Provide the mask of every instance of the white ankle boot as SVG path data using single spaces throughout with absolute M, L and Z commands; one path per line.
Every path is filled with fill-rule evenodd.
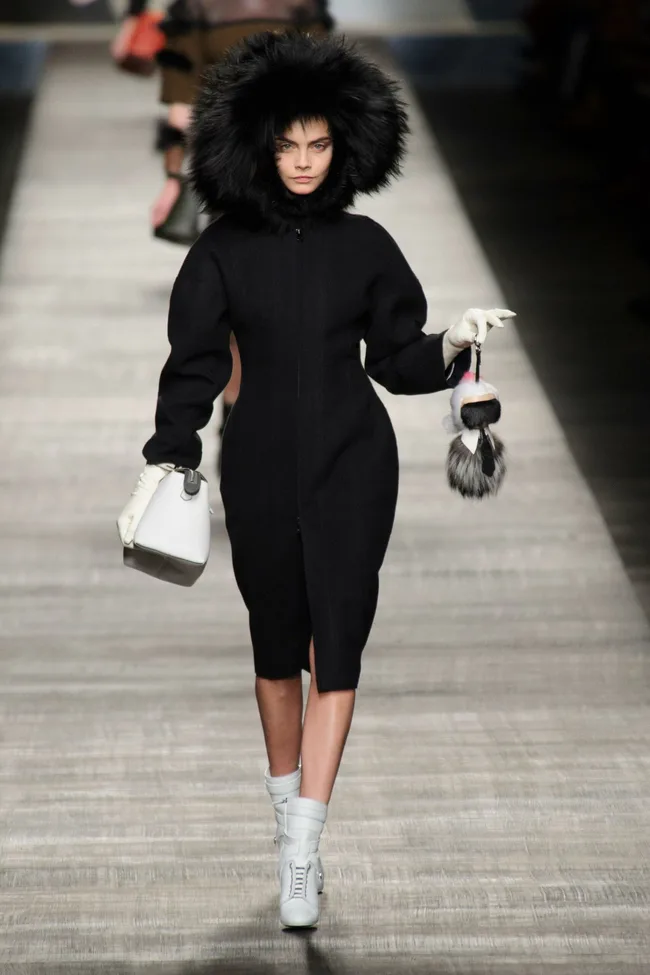
M 327 816 L 327 805 L 312 799 L 296 797 L 288 799 L 285 808 L 285 818 L 284 837 L 280 846 L 279 870 L 280 880 L 280 920 L 284 927 L 311 927 L 317 925 L 319 918 L 319 869 L 320 861 L 318 853 L 320 838 Z
M 274 806 L 276 821 L 276 834 L 274 840 L 280 855 L 278 866 L 278 878 L 280 877 L 281 867 L 281 851 L 285 833 L 285 815 L 287 800 L 299 797 L 301 781 L 301 768 L 285 776 L 272 777 L 267 769 L 265 776 L 265 784 Z M 318 893 L 322 893 L 324 886 L 324 874 L 321 860 L 319 855 L 316 867 Z

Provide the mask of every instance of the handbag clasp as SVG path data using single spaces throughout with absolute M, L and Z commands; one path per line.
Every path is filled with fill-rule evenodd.
M 201 484 L 201 476 L 197 471 L 188 469 L 184 472 L 183 490 L 188 496 L 193 497 L 199 493 Z

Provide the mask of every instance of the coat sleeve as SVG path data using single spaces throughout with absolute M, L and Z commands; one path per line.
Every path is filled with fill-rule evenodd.
M 423 330 L 427 317 L 427 303 L 422 287 L 393 238 L 380 225 L 374 224 L 373 245 L 373 275 L 370 291 L 369 323 L 365 335 L 366 349 L 365 368 L 369 376 L 392 393 L 410 395 L 432 393 L 456 386 L 471 364 L 471 350 L 463 350 L 446 370 L 443 357 L 442 340 L 444 334 L 426 334 Z
M 230 330 L 226 292 L 218 263 L 203 235 L 190 250 L 175 281 L 171 294 L 168 318 L 168 338 L 171 350 L 160 376 L 155 417 L 155 433 L 142 449 L 146 461 L 152 464 L 168 462 L 192 468 L 199 467 L 202 455 L 202 444 L 197 431 L 206 426 L 212 414 L 215 400 L 227 385 L 231 375 Z

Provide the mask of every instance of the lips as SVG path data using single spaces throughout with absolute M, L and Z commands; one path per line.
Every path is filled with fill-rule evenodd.
M 313 177 L 301 176 L 303 177 L 297 177 L 293 179 L 297 182 L 303 183 L 307 183 L 312 181 Z

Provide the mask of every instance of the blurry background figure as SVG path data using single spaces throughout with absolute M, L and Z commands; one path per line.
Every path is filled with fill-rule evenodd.
M 155 57 L 161 71 L 161 102 L 168 107 L 166 120 L 159 130 L 157 145 L 164 155 L 165 181 L 153 205 L 151 218 L 154 234 L 162 239 L 188 246 L 198 237 L 200 228 L 198 208 L 184 175 L 186 136 L 190 123 L 192 107 L 204 70 L 219 60 L 230 47 L 251 34 L 266 30 L 294 29 L 326 33 L 333 25 L 327 9 L 327 0 L 173 0 L 161 21 L 144 20 L 150 15 L 148 0 L 129 0 L 125 15 L 111 47 L 112 57 L 124 67 L 132 63 L 134 41 L 141 30 L 149 31 L 152 46 L 151 57 Z M 223 394 L 219 434 L 220 438 L 239 392 L 241 365 L 235 341 L 231 336 L 233 367 L 231 379 Z M 162 37 L 160 49 L 154 52 L 158 24 Z M 219 446 L 216 469 L 220 470 L 221 452 Z
M 111 47 L 111 53 L 117 64 L 124 70 L 147 77 L 154 73 L 156 66 L 156 56 L 165 47 L 165 36 L 160 28 L 163 13 L 142 10 L 138 15 L 126 17 Z

